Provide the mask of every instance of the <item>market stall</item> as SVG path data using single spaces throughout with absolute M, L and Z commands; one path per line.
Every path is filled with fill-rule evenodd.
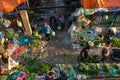
M 120 47 L 120 45 L 115 43 L 119 43 L 120 39 L 119 34 L 120 34 L 119 32 L 120 30 L 119 25 L 120 27 L 119 20 L 119 16 L 120 18 L 119 12 L 120 8 L 99 8 L 91 9 L 79 8 L 78 10 L 77 8 L 75 12 L 71 14 L 72 17 L 73 15 L 76 19 L 75 23 L 77 24 L 73 25 L 77 27 L 72 31 L 70 32 L 72 41 L 73 49 L 83 47 L 87 45 L 87 44 L 92 46 L 99 47 L 104 46 L 104 44 L 106 41 L 106 36 L 109 35 L 110 37 L 110 42 L 112 43 L 113 47 Z M 101 37 L 102 39 L 98 38 Z

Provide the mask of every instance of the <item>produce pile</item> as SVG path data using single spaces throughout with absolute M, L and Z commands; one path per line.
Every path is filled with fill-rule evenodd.
M 120 39 L 116 38 L 112 38 L 110 41 L 114 47 L 120 47 Z
M 78 70 L 79 74 L 83 74 L 88 75 L 92 77 L 93 76 L 95 76 L 99 73 L 100 69 L 100 65 L 97 65 L 92 63 L 88 64 L 84 63 L 80 63 L 78 67 Z
M 116 76 L 120 75 L 120 68 L 119 64 L 113 64 L 103 63 L 104 64 L 95 63 L 97 64 L 93 63 L 80 63 L 78 67 L 77 67 L 79 74 L 83 74 L 88 76 L 91 77 L 95 77 L 100 74 L 101 71 L 107 75 L 105 75 L 103 76 L 105 77 L 112 76 Z M 106 74 L 110 74 L 108 75 Z
M 81 62 L 86 63 L 98 63 L 99 61 L 99 56 L 95 55 L 91 56 L 92 55 L 88 55 L 87 58 L 86 58 Z
M 72 33 L 72 36 L 70 37 L 72 37 L 74 41 L 73 40 L 73 44 L 80 44 L 80 46 L 85 47 L 86 45 L 98 47 L 104 46 L 105 42 L 106 41 L 102 40 L 97 39 L 96 41 L 96 37 L 92 36 L 88 37 L 88 35 L 81 34 L 77 33 Z
M 27 59 L 23 62 L 25 63 L 22 63 L 19 65 L 13 68 L 12 69 L 12 70 L 3 71 L 5 72 L 3 74 L 5 75 L 1 76 L 0 75 L 0 80 L 6 80 L 7 76 L 12 72 L 16 71 L 25 72 L 27 76 L 26 79 L 27 80 L 34 80 L 36 75 L 36 74 L 41 75 L 45 74 L 51 69 L 51 65 L 47 63 L 41 62 L 38 63 L 37 58 L 32 58 L 30 57 L 26 58 Z

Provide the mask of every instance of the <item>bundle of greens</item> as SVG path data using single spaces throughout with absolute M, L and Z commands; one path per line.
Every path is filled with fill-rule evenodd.
M 109 64 L 105 63 L 104 63 L 102 67 L 102 69 L 103 71 L 108 73 L 109 71 Z
M 38 39 L 34 39 L 36 40 L 32 40 L 32 41 L 29 45 L 31 48 L 36 47 L 38 48 L 40 44 L 40 40 Z
M 80 63 L 80 65 L 78 67 L 78 71 L 81 73 L 87 73 L 89 69 L 88 65 L 84 63 Z
M 112 66 L 114 69 L 119 70 L 119 66 L 117 64 L 113 64 Z
M 99 73 L 100 69 L 97 68 L 99 67 L 92 63 L 90 64 L 89 65 L 89 75 L 91 76 L 95 76 Z
M 120 39 L 116 38 L 112 38 L 110 41 L 114 47 L 120 47 Z

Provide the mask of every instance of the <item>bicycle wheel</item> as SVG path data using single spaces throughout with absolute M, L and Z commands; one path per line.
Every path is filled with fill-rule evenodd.
M 118 61 L 120 61 L 120 52 L 113 52 L 115 53 L 111 54 L 111 59 Z

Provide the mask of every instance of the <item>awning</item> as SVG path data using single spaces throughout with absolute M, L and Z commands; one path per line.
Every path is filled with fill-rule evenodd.
M 19 5 L 25 1 L 26 0 L 0 0 L 0 4 L 1 2 L 0 7 L 0 12 L 4 12 L 3 13 L 7 12 L 11 12 Z
M 120 7 L 120 0 L 80 0 L 81 2 L 81 6 L 82 4 L 83 8 L 90 8 L 88 9 L 93 8 L 107 8 L 116 7 Z

